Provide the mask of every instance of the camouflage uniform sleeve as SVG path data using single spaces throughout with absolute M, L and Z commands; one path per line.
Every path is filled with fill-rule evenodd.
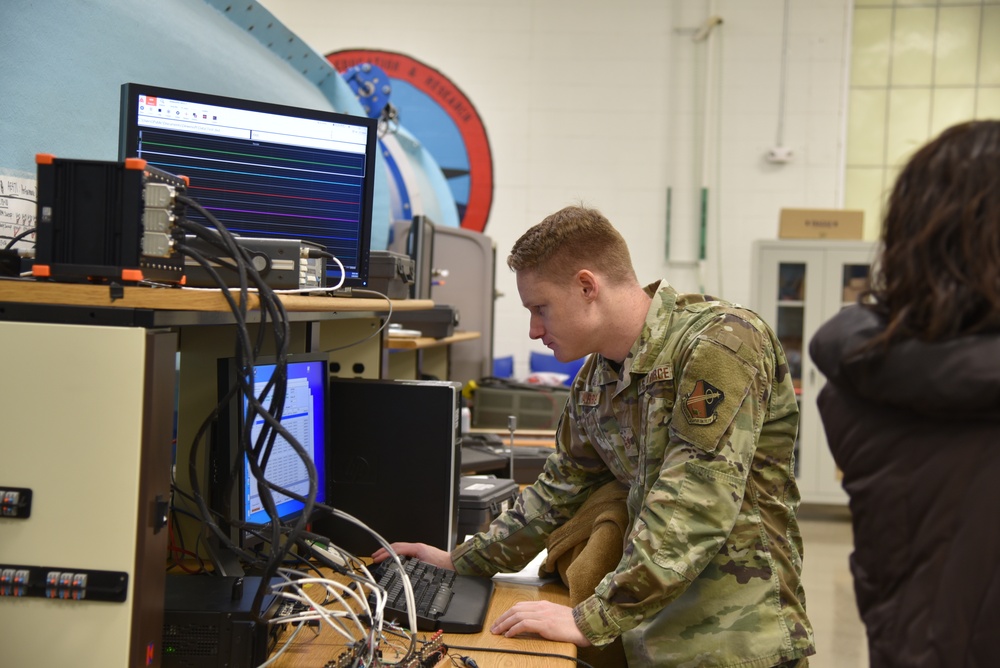
M 602 646 L 664 609 L 690 586 L 717 556 L 739 520 L 749 470 L 764 417 L 764 405 L 773 373 L 772 361 L 760 332 L 741 317 L 718 317 L 685 348 L 673 354 L 677 390 L 647 399 L 640 474 L 646 476 L 644 496 L 618 568 L 603 579 L 592 596 L 573 609 L 578 627 L 594 645 Z M 669 344 L 663 354 L 671 356 Z M 714 567 L 708 577 L 717 576 Z
M 490 576 L 498 572 L 517 572 L 544 548 L 549 534 L 571 517 L 592 491 L 612 478 L 591 445 L 576 427 L 571 407 L 576 405 L 577 388 L 575 384 L 556 431 L 556 451 L 548 458 L 538 479 L 523 490 L 511 508 L 493 521 L 487 531 L 475 535 L 452 552 L 453 565 L 459 573 Z M 593 361 L 589 359 L 579 374 L 585 377 Z

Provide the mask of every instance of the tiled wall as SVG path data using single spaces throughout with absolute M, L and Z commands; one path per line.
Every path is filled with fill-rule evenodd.
M 849 118 L 847 141 L 846 182 L 846 207 L 865 209 L 866 238 L 877 238 L 881 217 L 881 206 L 901 166 L 917 148 L 954 123 L 976 118 L 1000 118 L 1000 0 L 971 1 L 967 0 L 918 1 L 914 0 L 855 0 Z

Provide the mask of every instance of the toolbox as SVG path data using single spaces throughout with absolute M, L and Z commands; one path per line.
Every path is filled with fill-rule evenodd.
M 511 479 L 479 476 L 462 476 L 460 480 L 460 488 L 458 522 L 458 537 L 462 537 L 484 531 L 488 528 L 491 522 L 503 512 L 512 506 L 519 493 L 519 485 Z
M 382 293 L 391 299 L 405 299 L 409 298 L 411 286 L 415 279 L 413 259 L 406 255 L 389 251 L 373 250 L 370 255 L 369 270 L 369 288 Z
M 404 328 L 419 330 L 423 337 L 444 338 L 452 335 L 456 327 L 459 323 L 460 317 L 458 310 L 451 306 L 435 304 L 433 308 L 425 310 L 401 312 L 394 317 L 394 321 L 400 323 Z

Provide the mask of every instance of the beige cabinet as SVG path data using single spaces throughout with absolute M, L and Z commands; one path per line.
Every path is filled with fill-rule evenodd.
M 788 358 L 800 405 L 800 422 L 796 453 L 796 474 L 803 502 L 825 504 L 846 504 L 847 497 L 841 486 L 839 473 L 829 450 L 816 403 L 816 396 L 826 381 L 808 356 L 808 343 L 817 329 L 844 306 L 855 302 L 860 291 L 867 287 L 870 267 L 876 253 L 876 243 L 862 241 L 793 240 L 755 241 L 752 287 L 752 308 L 775 329 Z

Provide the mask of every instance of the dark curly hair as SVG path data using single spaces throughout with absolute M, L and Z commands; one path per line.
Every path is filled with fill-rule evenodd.
M 871 347 L 885 347 L 899 340 L 914 339 L 931 342 L 1000 328 L 1000 120 L 983 120 L 961 123 L 946 130 L 914 154 L 900 174 L 890 195 L 882 230 L 882 249 L 872 275 L 872 287 L 861 298 L 887 322 L 884 331 L 871 343 Z

